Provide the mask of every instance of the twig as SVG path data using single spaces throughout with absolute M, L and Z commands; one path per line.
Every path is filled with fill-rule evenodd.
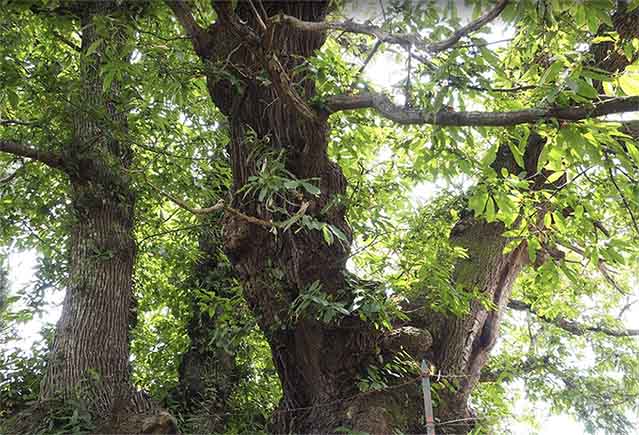
M 629 204 L 624 194 L 616 182 L 613 172 L 611 167 L 608 167 L 608 171 L 609 177 L 615 188 L 621 197 L 624 206 L 628 212 L 632 222 L 637 235 L 639 235 L 639 225 Z
M 598 264 L 596 265 L 598 269 L 604 278 L 619 292 L 624 295 L 628 295 L 629 292 L 623 289 L 616 281 L 612 276 L 613 271 L 609 270 L 606 263 L 603 259 L 599 259 Z M 572 244 L 567 244 L 559 242 L 557 243 L 565 248 L 570 250 L 580 255 L 584 258 L 587 258 L 585 251 L 579 247 Z
M 306 212 L 311 203 L 307 201 L 302 203 L 298 211 L 286 222 L 278 222 L 268 221 L 252 216 L 246 214 L 236 209 L 226 205 L 222 198 L 213 206 L 205 208 L 198 208 L 192 207 L 182 200 L 164 191 L 148 181 L 147 182 L 148 185 L 181 208 L 195 215 L 200 216 L 210 214 L 222 210 L 232 214 L 250 223 L 268 228 L 286 228 L 290 226 L 292 222 L 299 220 Z
M 252 0 L 248 0 L 249 3 L 256 17 L 258 23 L 263 31 L 267 31 L 267 27 L 262 18 L 260 14 L 254 4 Z
M 553 318 L 547 317 L 534 310 L 530 304 L 517 300 L 512 300 L 508 303 L 508 307 L 515 310 L 526 311 L 534 315 L 538 318 L 559 328 L 574 335 L 581 336 L 588 332 L 596 332 L 615 337 L 626 337 L 639 336 L 639 329 L 614 329 L 603 326 L 596 326 L 586 325 L 573 320 L 569 320 L 559 316 Z
M 186 226 L 185 226 L 169 230 L 162 231 L 160 232 L 154 233 L 143 238 L 137 242 L 139 246 L 140 245 L 150 239 L 157 237 L 182 231 L 204 227 L 211 225 L 208 223 L 199 224 Z
M 26 162 L 22 162 L 21 166 L 14 171 L 14 172 L 10 174 L 6 177 L 2 179 L 0 179 L 0 184 L 6 184 L 10 182 L 18 176 L 20 172 L 22 172 L 25 168 L 27 163 Z
M 379 2 L 382 14 L 384 21 L 388 20 L 387 19 L 386 13 L 384 5 L 383 0 L 379 0 Z
M 10 126 L 14 125 L 27 126 L 33 126 L 38 124 L 38 122 L 36 121 L 25 121 L 10 119 L 4 119 L 0 118 L 0 126 Z
M 409 109 L 411 106 L 411 80 L 412 58 L 412 50 L 410 45 L 408 48 L 407 71 L 407 76 L 405 90 L 405 100 L 404 105 L 405 109 Z
M 356 78 L 357 79 L 361 76 L 365 69 L 368 65 L 378 50 L 381 45 L 381 41 L 377 40 L 368 55 L 363 64 L 360 68 L 357 73 Z

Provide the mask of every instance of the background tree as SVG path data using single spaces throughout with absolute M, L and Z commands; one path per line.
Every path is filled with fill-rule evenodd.
M 3 112 L 3 133 L 0 150 L 16 159 L 30 159 L 60 173 L 58 187 L 65 192 L 48 204 L 50 217 L 64 214 L 58 210 L 66 209 L 61 236 L 67 245 L 65 270 L 58 275 L 63 276 L 66 295 L 39 395 L 43 402 L 59 399 L 66 401 L 83 400 L 87 412 L 108 421 L 113 412 L 146 411 L 151 405 L 147 398 L 135 392 L 129 380 L 129 331 L 135 317 L 132 288 L 132 275 L 136 250 L 133 234 L 135 196 L 127 173 L 133 155 L 127 136 L 127 115 L 131 98 L 130 89 L 122 86 L 132 49 L 130 28 L 127 23 L 138 11 L 138 6 L 120 5 L 110 2 L 81 3 L 49 6 L 37 3 L 11 6 L 4 15 L 3 32 L 14 43 L 4 47 L 7 71 L 4 76 L 5 98 L 9 104 Z M 24 416 L 24 423 L 34 430 L 38 427 L 37 417 Z M 42 219 L 44 213 L 40 209 L 34 220 Z M 51 405 L 43 406 L 45 414 Z

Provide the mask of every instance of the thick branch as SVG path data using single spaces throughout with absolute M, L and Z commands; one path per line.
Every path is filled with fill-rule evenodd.
M 370 93 L 363 93 L 358 95 L 340 95 L 328 97 L 325 106 L 329 114 L 335 113 L 340 111 L 370 108 L 376 109 L 381 115 L 399 124 L 427 124 L 445 126 L 511 126 L 553 119 L 571 121 L 575 121 L 603 116 L 609 114 L 639 111 L 639 96 L 614 98 L 601 102 L 596 102 L 585 105 L 539 109 L 533 109 L 505 112 L 482 112 L 476 111 L 454 112 L 442 111 L 436 112 L 405 109 L 396 105 L 386 95 Z
M 321 32 L 329 30 L 340 30 L 345 32 L 363 34 L 375 37 L 381 42 L 399 45 L 405 47 L 413 46 L 419 49 L 433 53 L 440 52 L 453 47 L 461 38 L 477 30 L 496 18 L 503 10 L 509 2 L 509 0 L 499 0 L 496 4 L 494 8 L 481 17 L 454 32 L 450 37 L 442 41 L 436 42 L 432 42 L 424 39 L 416 33 L 393 33 L 385 31 L 379 27 L 371 24 L 362 24 L 351 21 L 337 22 L 316 22 L 304 21 L 292 16 L 286 15 L 278 15 L 270 18 L 271 23 L 284 23 L 288 25 L 304 31 Z
M 53 152 L 41 151 L 27 145 L 21 144 L 8 140 L 0 140 L 0 151 L 15 155 L 16 156 L 23 157 L 35 160 L 57 169 L 62 169 L 64 163 L 61 155 Z
M 559 316 L 554 318 L 550 318 L 540 314 L 534 310 L 530 304 L 517 300 L 511 300 L 508 304 L 508 308 L 519 311 L 525 311 L 529 312 L 542 320 L 568 332 L 574 335 L 582 336 L 587 332 L 596 332 L 615 337 L 622 337 L 639 336 L 639 329 L 614 329 L 603 326 L 597 326 L 585 325 L 579 322 L 569 320 Z

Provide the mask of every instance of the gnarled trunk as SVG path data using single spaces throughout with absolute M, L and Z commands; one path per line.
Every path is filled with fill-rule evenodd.
M 401 339 L 401 334 L 384 333 L 353 316 L 329 325 L 308 317 L 291 322 L 290 308 L 294 300 L 315 282 L 320 282 L 323 294 L 353 299 L 352 286 L 346 279 L 345 266 L 350 244 L 348 239 L 328 245 L 320 231 L 284 231 L 274 235 L 269 226 L 256 224 L 239 215 L 231 214 L 225 220 L 225 246 L 227 254 L 242 279 L 246 298 L 270 344 L 285 396 L 274 416 L 272 431 L 277 432 L 327 433 L 344 426 L 376 433 L 387 433 L 396 427 L 411 427 L 399 406 L 419 407 L 419 401 L 406 401 L 406 395 L 417 388 L 398 389 L 394 394 L 358 394 L 357 380 L 391 340 L 386 335 Z M 238 81 L 233 83 L 218 77 L 212 71 L 208 77 L 210 94 L 216 104 L 229 118 L 232 135 L 230 147 L 235 192 L 240 189 L 259 171 L 261 152 L 283 152 L 285 168 L 298 179 L 318 179 L 321 193 L 317 198 L 301 191 L 278 204 L 293 215 L 306 207 L 305 214 L 340 229 L 349 240 L 351 232 L 345 221 L 345 208 L 331 202 L 345 192 L 346 181 L 340 169 L 327 155 L 328 126 L 326 118 L 315 114 L 301 103 L 301 99 L 308 101 L 315 95 L 314 82 L 295 70 L 323 44 L 323 34 L 297 31 L 277 25 L 268 37 L 270 48 L 250 44 L 229 4 L 218 5 L 219 21 L 212 30 L 210 40 L 197 42 L 195 47 L 207 63 L 225 63 Z M 269 17 L 281 12 L 311 21 L 323 20 L 329 2 L 263 2 Z M 257 200 L 240 200 L 237 196 L 233 205 L 245 214 L 267 221 L 283 220 L 286 215 L 274 213 Z M 255 15 L 247 2 L 239 2 L 235 13 L 252 28 L 257 28 Z M 286 74 L 294 82 L 299 81 L 298 96 L 287 92 L 277 81 Z M 426 332 L 409 336 L 422 353 L 427 349 L 430 338 Z M 265 64 L 272 84 L 260 79 Z
M 480 301 L 472 301 L 467 315 L 459 317 L 437 313 L 427 308 L 406 327 L 384 333 L 350 315 L 329 324 L 307 317 L 292 321 L 289 309 L 295 300 L 315 283 L 320 283 L 323 294 L 347 301 L 352 300 L 356 284 L 347 278 L 345 263 L 350 247 L 349 239 L 328 245 L 318 230 L 282 231 L 273 223 L 301 213 L 336 227 L 350 239 L 351 232 L 346 222 L 344 206 L 334 200 L 345 192 L 346 182 L 339 167 L 327 158 L 327 119 L 306 104 L 315 96 L 314 84 L 298 69 L 324 42 L 323 34 L 312 31 L 301 31 L 267 19 L 281 13 L 307 21 L 322 21 L 327 11 L 328 2 L 239 2 L 234 11 L 231 3 L 215 2 L 218 22 L 208 30 L 200 29 L 184 7 L 172 6 L 191 37 L 198 55 L 211 67 L 207 75 L 210 94 L 214 102 L 229 119 L 232 136 L 230 147 L 235 192 L 246 188 L 254 176 L 283 151 L 285 170 L 298 179 L 318 179 L 321 195 L 314 197 L 304 190 L 274 202 L 288 213 L 278 212 L 246 194 L 237 195 L 232 207 L 240 210 L 225 216 L 225 249 L 243 282 L 245 294 L 270 344 L 285 395 L 273 419 L 273 432 L 331 433 L 340 427 L 373 433 L 423 432 L 422 402 L 411 380 L 384 391 L 361 395 L 356 385 L 368 365 L 392 357 L 402 346 L 418 359 L 424 356 L 441 372 L 459 377 L 452 390 L 442 393 L 436 411 L 439 421 L 462 420 L 462 426 L 454 426 L 453 433 L 467 433 L 473 426 L 468 400 L 497 337 L 501 314 L 507 303 L 514 280 L 526 262 L 527 253 L 523 244 L 507 254 L 501 254 L 508 240 L 502 236 L 504 227 L 465 216 L 454 228 L 450 242 L 467 249 L 470 257 L 456 264 L 454 278 L 460 287 L 479 290 L 497 308 L 488 310 Z M 526 164 L 529 173 L 536 173 L 536 160 L 544 142 L 533 134 L 528 145 Z M 504 145 L 495 169 L 516 165 Z M 221 67 L 234 78 L 216 75 Z M 267 158 L 259 159 L 264 152 L 270 152 Z M 444 423 L 438 430 L 447 431 Z

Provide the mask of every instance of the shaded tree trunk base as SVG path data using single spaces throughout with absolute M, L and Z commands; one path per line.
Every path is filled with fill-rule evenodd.
M 150 434 L 177 434 L 177 427 L 175 418 L 155 405 L 144 392 L 134 392 L 129 399 L 116 401 L 113 408 L 110 412 L 101 414 L 91 409 L 89 404 L 81 398 L 64 400 L 58 399 L 52 399 L 31 402 L 28 407 L 4 422 L 0 426 L 0 433 L 23 435 L 58 433 L 72 433 L 96 435 L 101 434 L 123 434 L 127 435 Z

